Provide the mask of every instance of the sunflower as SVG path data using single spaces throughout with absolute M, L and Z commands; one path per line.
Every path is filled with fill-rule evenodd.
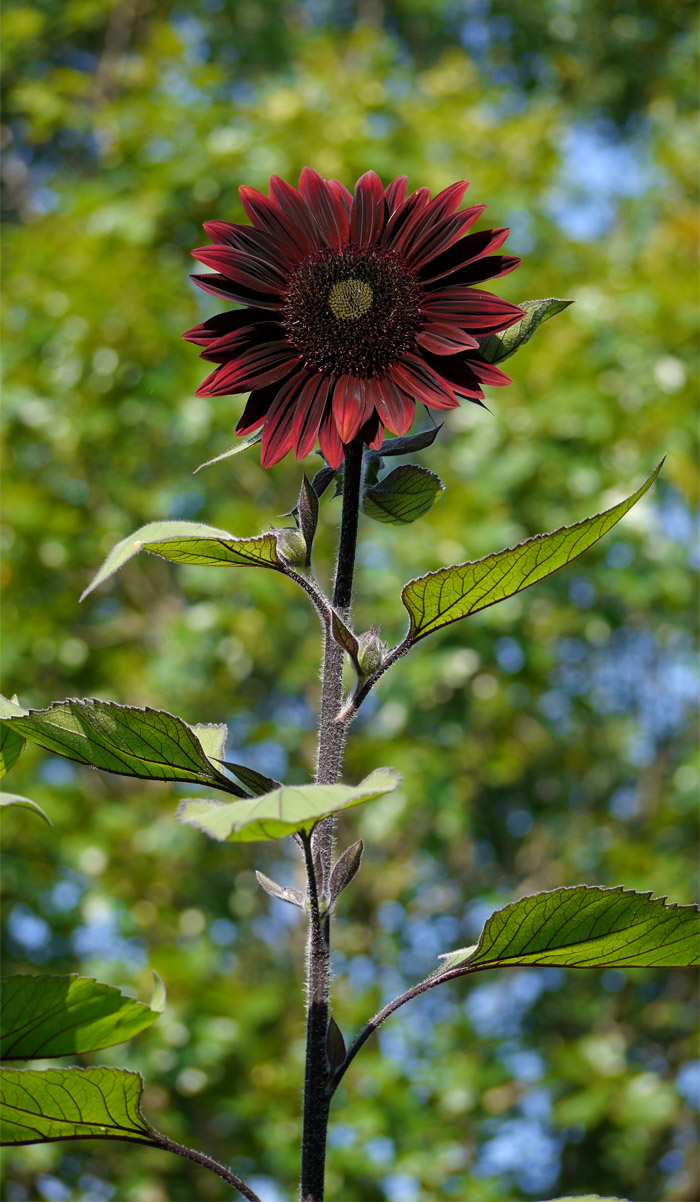
M 398 177 L 386 188 L 373 170 L 361 176 L 352 194 L 341 184 L 305 167 L 297 190 L 276 175 L 270 180 L 269 197 L 246 185 L 239 192 L 251 226 L 212 221 L 203 225 L 214 245 L 192 252 L 211 272 L 191 277 L 205 291 L 243 307 L 214 316 L 182 336 L 204 348 L 200 357 L 218 365 L 197 390 L 198 396 L 250 393 L 236 435 L 246 436 L 262 427 L 262 465 L 269 468 L 291 450 L 301 460 L 318 444 L 330 467 L 341 466 L 347 445 L 359 437 L 373 449 L 381 448 L 385 429 L 402 436 L 412 425 L 417 401 L 432 410 L 454 409 L 462 398 L 481 404 L 484 385 L 504 385 L 512 381 L 479 354 L 479 340 L 522 319 L 522 310 L 475 285 L 513 270 L 519 258 L 491 254 L 507 239 L 508 229 L 466 233 L 485 209 L 484 205 L 458 210 L 468 184 L 456 182 L 431 199 L 426 187 L 407 195 L 406 177 Z

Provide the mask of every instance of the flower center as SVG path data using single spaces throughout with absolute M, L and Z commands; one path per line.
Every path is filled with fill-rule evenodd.
M 351 245 L 340 250 L 328 248 L 309 256 L 298 266 L 290 277 L 282 319 L 289 342 L 302 357 L 310 370 L 367 377 L 380 376 L 413 345 L 422 320 L 420 308 L 422 293 L 415 274 L 395 252 L 377 247 Z
M 334 284 L 330 290 L 328 297 L 328 305 L 335 317 L 342 320 L 350 320 L 354 321 L 365 315 L 372 305 L 373 291 L 370 285 L 366 281 L 352 277 Z

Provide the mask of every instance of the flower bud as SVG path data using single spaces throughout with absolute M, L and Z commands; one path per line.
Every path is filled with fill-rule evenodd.
M 308 554 L 306 542 L 301 531 L 293 528 L 284 528 L 275 531 L 278 551 L 289 566 L 302 568 L 306 566 L 308 561 Z
M 364 676 L 370 676 L 381 666 L 388 647 L 381 641 L 376 630 L 371 629 L 359 637 L 356 659 L 360 673 Z

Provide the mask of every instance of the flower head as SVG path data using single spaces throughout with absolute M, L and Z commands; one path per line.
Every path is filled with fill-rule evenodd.
M 479 339 L 505 329 L 522 318 L 522 310 L 475 285 L 513 270 L 520 259 L 490 253 L 503 245 L 508 229 L 466 233 L 486 206 L 457 209 L 469 184 L 457 182 L 433 198 L 425 187 L 407 196 L 405 176 L 395 179 L 385 190 L 376 172 L 367 172 L 357 182 L 353 196 L 341 183 L 304 168 L 298 191 L 277 176 L 271 178 L 269 197 L 247 186 L 239 190 L 251 226 L 212 221 L 204 226 L 214 245 L 192 253 L 213 272 L 192 277 L 203 290 L 244 307 L 216 315 L 183 335 L 204 348 L 201 357 L 218 365 L 196 392 L 200 397 L 250 392 L 236 433 L 242 437 L 262 427 L 262 465 L 269 468 L 291 450 L 301 460 L 318 444 L 330 466 L 339 467 L 348 444 L 359 436 L 373 449 L 381 448 L 385 428 L 402 436 L 413 423 L 416 401 L 435 411 L 455 408 L 460 397 L 481 404 L 483 384 L 502 385 L 512 381 L 479 354 Z

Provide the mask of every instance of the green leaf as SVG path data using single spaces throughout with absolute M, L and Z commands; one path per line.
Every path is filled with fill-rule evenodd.
M 13 805 L 35 811 L 51 826 L 53 825 L 51 821 L 43 810 L 38 804 L 23 796 L 15 794 L 5 793 L 0 793 L 0 807 L 11 806 Z
M 627 1200 L 618 1197 L 594 1195 L 588 1194 L 584 1195 L 568 1196 L 561 1198 L 551 1200 L 551 1202 L 627 1202 Z
M 181 781 L 209 785 L 238 796 L 245 795 L 209 759 L 193 730 L 181 719 L 166 712 L 148 708 L 140 709 L 94 699 L 67 699 L 42 710 L 24 710 L 0 696 L 0 723 L 9 723 L 30 741 L 71 760 L 110 772 L 144 779 Z
M 700 963 L 700 909 L 694 905 L 667 904 L 666 900 L 617 887 L 609 888 L 582 885 L 544 892 L 523 898 L 495 912 L 487 921 L 477 945 L 447 954 L 439 974 L 462 967 L 465 972 L 502 966 L 551 965 L 574 968 L 621 967 L 688 967 Z
M 204 566 L 260 566 L 282 571 L 283 566 L 278 556 L 275 533 L 269 532 L 247 539 L 239 539 L 222 530 L 198 523 L 179 521 L 151 522 L 118 543 L 80 597 L 81 601 L 132 558 L 144 549 L 172 562 Z
M 246 789 L 255 796 L 260 796 L 282 786 L 280 782 L 261 773 L 243 764 L 225 761 L 225 767 L 232 772 Z
M 0 779 L 2 779 L 17 761 L 27 741 L 9 727 L 1 727 L 0 732 Z
M 138 1073 L 115 1068 L 86 1068 L 73 1067 L 65 1069 L 31 1070 L 0 1069 L 0 1122 L 3 1145 L 23 1145 L 65 1139 L 98 1138 L 149 1142 L 158 1137 L 140 1112 L 143 1081 Z
M 0 1019 L 0 1058 L 27 1060 L 85 1053 L 127 1041 L 154 1023 L 163 1009 L 154 1009 L 123 994 L 115 987 L 79 976 L 19 975 L 0 979 L 0 997 L 2 1004 Z
M 205 467 L 211 466 L 217 463 L 234 456 L 246 450 L 262 441 L 262 432 L 258 432 L 247 438 L 240 441 L 235 446 L 210 460 L 203 463 L 198 466 L 192 474 L 196 474 Z
M 375 451 L 369 450 L 366 454 L 367 458 L 384 458 L 413 453 L 428 448 L 435 440 L 443 427 L 441 424 L 411 435 L 393 438 L 385 441 L 380 449 Z
M 408 638 L 414 643 L 436 630 L 506 599 L 550 575 L 576 558 L 602 538 L 650 488 L 663 464 L 662 460 L 641 487 L 630 497 L 602 513 L 548 534 L 538 535 L 516 546 L 488 556 L 480 560 L 441 569 L 409 582 L 403 589 L 402 600 L 410 616 Z
M 279 838 L 301 831 L 309 832 L 320 819 L 338 811 L 379 797 L 396 789 L 401 778 L 393 769 L 381 768 L 373 772 L 357 786 L 312 784 L 297 786 L 283 786 L 260 797 L 247 801 L 227 804 L 204 799 L 188 799 L 182 802 L 177 812 L 178 819 L 188 825 L 194 826 L 218 841 L 244 842 Z
M 523 319 L 502 333 L 491 335 L 480 341 L 480 352 L 489 363 L 501 362 L 512 355 L 531 338 L 541 324 L 571 305 L 574 301 L 555 298 L 518 302 L 518 307 L 526 311 Z
M 381 523 L 399 525 L 412 523 L 428 512 L 444 488 L 438 476 L 426 469 L 415 465 L 403 465 L 395 469 L 375 485 L 365 490 L 362 506 L 366 515 Z

